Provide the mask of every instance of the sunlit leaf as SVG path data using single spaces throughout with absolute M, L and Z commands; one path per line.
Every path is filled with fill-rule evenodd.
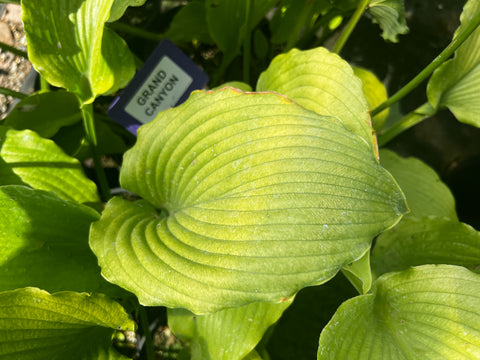
M 362 68 L 354 67 L 353 70 L 355 75 L 359 77 L 362 80 L 363 88 L 370 110 L 375 108 L 382 103 L 387 100 L 388 95 L 385 87 L 381 81 L 371 72 L 367 70 Z M 389 109 L 386 109 L 372 118 L 373 128 L 377 131 L 381 129 L 385 123 L 389 113 Z
M 343 303 L 321 334 L 319 344 L 318 359 L 332 359 L 338 360 L 349 359 L 380 359 L 384 360 L 415 359 L 475 359 L 480 357 L 480 314 L 478 310 L 480 306 L 480 274 L 475 274 L 462 267 L 447 265 L 426 265 L 395 273 L 389 273 L 382 276 L 374 283 L 372 294 L 358 296 Z
M 371 0 L 368 6 L 368 12 L 371 14 L 373 23 L 378 23 L 383 32 L 382 33 L 382 37 L 386 40 L 393 42 L 398 42 L 398 35 L 402 35 L 408 33 L 409 29 L 406 23 L 405 16 L 404 0 Z
M 335 117 L 342 121 L 345 127 L 352 132 L 360 136 L 373 147 L 372 130 L 369 113 L 369 107 L 363 89 L 362 81 L 355 76 L 350 65 L 335 54 L 323 48 L 318 48 L 301 52 L 295 48 L 286 54 L 281 54 L 274 58 L 267 70 L 260 75 L 257 85 L 257 91 L 274 91 L 286 95 L 301 105 L 322 115 L 326 115 Z
M 74 94 L 63 91 L 53 91 L 55 92 L 36 93 L 20 101 L 4 120 L 3 125 L 7 125 L 17 130 L 31 129 L 43 137 L 49 138 L 55 135 L 61 127 L 68 126 L 76 123 L 81 120 L 81 114 L 78 100 Z
M 51 294 L 36 288 L 26 288 L 0 293 L 0 359 L 29 360 L 42 360 L 46 359 L 57 360 L 69 359 L 88 360 L 114 360 L 128 359 L 114 350 L 111 344 L 111 337 L 115 330 L 134 330 L 135 325 L 120 305 L 104 295 L 92 295 L 69 292 L 63 292 Z
M 380 162 L 394 177 L 405 194 L 410 211 L 407 215 L 409 217 L 418 217 L 431 216 L 446 217 L 457 221 L 455 206 L 455 200 L 449 189 L 441 180 L 434 170 L 420 160 L 412 157 L 408 158 L 404 158 L 387 149 L 380 150 Z
M 53 141 L 42 138 L 30 130 L 17 131 L 4 126 L 0 126 L 0 185 L 28 185 L 32 188 L 54 192 L 63 199 L 83 203 L 97 203 L 99 199 L 95 183 L 86 177 L 79 161 L 65 154 Z
M 23 0 L 22 4 L 23 20 L 28 47 L 29 59 L 37 70 L 47 81 L 53 85 L 64 88 L 78 96 L 84 104 L 92 102 L 97 95 L 115 91 L 126 84 L 133 76 L 135 69 L 133 56 L 128 49 L 126 44 L 120 37 L 104 26 L 109 17 L 113 0 L 44 0 L 40 2 L 33 0 Z
M 404 270 L 411 266 L 427 264 L 445 264 L 460 265 L 468 268 L 475 272 L 480 272 L 480 233 L 468 225 L 451 219 L 431 217 L 423 218 L 406 218 L 392 230 L 382 233 L 378 238 L 372 253 L 372 268 L 377 276 L 386 272 Z
M 94 291 L 112 293 L 115 289 L 101 277 L 96 257 L 91 253 L 88 243 L 89 228 L 92 221 L 98 220 L 99 214 L 90 208 L 82 205 L 63 200 L 52 193 L 15 185 L 15 186 L 0 186 L 0 291 L 10 290 L 30 286 L 38 287 L 53 292 L 65 290 L 93 292 Z
M 243 305 L 256 301 L 278 302 L 306 286 L 320 284 L 331 278 L 343 266 L 360 257 L 370 246 L 374 236 L 397 223 L 405 209 L 404 198 L 392 177 L 379 165 L 370 148 L 361 138 L 352 134 L 341 124 L 308 110 L 275 93 L 244 93 L 230 88 L 217 91 L 193 93 L 188 101 L 176 108 L 160 113 L 156 120 L 140 128 L 136 145 L 125 154 L 120 179 L 122 187 L 141 196 L 145 200 L 130 202 L 117 197 L 109 201 L 99 222 L 93 223 L 90 238 L 91 247 L 99 259 L 103 275 L 110 281 L 135 293 L 143 304 L 186 308 L 197 314 Z
M 260 340 L 267 329 L 278 320 L 283 312 L 291 303 L 293 297 L 281 303 L 273 303 L 257 302 L 242 307 L 226 309 L 212 314 L 197 316 L 182 309 L 168 309 L 168 316 L 169 325 L 172 331 L 177 335 L 190 340 L 192 359 L 213 360 L 242 360 L 250 354 Z M 186 330 L 185 326 L 190 326 Z
M 108 20 L 109 22 L 113 22 L 121 18 L 123 15 L 126 9 L 130 6 L 139 7 L 137 6 L 142 6 L 145 2 L 147 0 L 114 0 L 112 5 L 111 10 L 110 16 Z
M 428 84 L 427 93 L 429 101 L 436 109 L 447 108 L 452 112 L 459 121 L 476 126 L 480 128 L 480 28 L 479 26 L 470 36 L 456 51 L 453 59 L 446 62 L 439 68 L 435 71 Z M 468 0 L 460 17 L 461 25 L 457 30 L 454 37 L 467 26 L 468 22 L 480 11 L 480 1 L 476 0 Z

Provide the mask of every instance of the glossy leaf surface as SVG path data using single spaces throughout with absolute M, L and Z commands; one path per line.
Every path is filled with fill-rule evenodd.
M 359 296 L 343 303 L 321 334 L 319 344 L 318 359 L 381 359 L 385 360 L 416 359 L 474 359 L 480 357 L 480 315 L 478 311 L 480 304 L 480 274 L 475 274 L 462 267 L 447 265 L 426 265 L 395 273 L 389 273 L 382 276 L 375 282 L 372 294 Z
M 96 257 L 91 253 L 88 243 L 89 228 L 91 223 L 99 218 L 99 214 L 88 207 L 60 199 L 54 193 L 31 189 L 24 186 L 0 186 L 0 291 L 10 290 L 30 286 L 34 286 L 53 292 L 67 290 L 76 291 L 112 293 L 115 288 L 101 277 Z
M 23 20 L 28 46 L 29 59 L 37 70 L 50 84 L 64 88 L 78 96 L 84 104 L 92 102 L 97 95 L 115 91 L 127 84 L 133 76 L 135 68 L 132 55 L 123 39 L 109 29 L 104 26 L 109 17 L 113 0 L 46 0 L 39 2 L 35 0 L 22 1 Z
M 191 348 L 192 360 L 242 360 L 249 355 L 261 339 L 266 330 L 279 319 L 284 310 L 291 304 L 293 297 L 277 304 L 273 303 L 258 302 L 237 308 L 226 309 L 212 314 L 196 316 L 182 309 L 169 309 L 168 314 L 169 326 L 176 335 L 191 340 Z M 183 334 L 179 331 L 185 328 L 185 322 L 190 322 L 189 334 Z
M 78 160 L 67 155 L 52 141 L 41 137 L 29 130 L 17 131 L 4 126 L 0 126 L 0 185 L 28 185 L 32 188 L 54 192 L 63 199 L 83 203 L 95 203 L 99 202 L 96 185 L 86 177 Z
M 452 112 L 459 121 L 478 127 L 480 126 L 480 27 L 478 27 L 461 46 L 456 51 L 453 59 L 446 62 L 434 72 L 428 84 L 427 93 L 429 101 L 436 109 L 447 108 Z M 454 36 L 455 37 L 480 10 L 480 1 L 476 0 L 468 0 L 460 18 L 461 24 Z
M 372 130 L 368 107 L 361 80 L 355 76 L 350 65 L 338 56 L 324 48 L 317 48 L 312 50 L 302 51 L 294 49 L 287 53 L 276 56 L 266 71 L 261 74 L 257 83 L 257 91 L 274 91 L 287 96 L 301 105 L 322 115 L 332 116 L 341 120 L 347 129 L 363 138 L 373 149 Z
M 104 295 L 92 295 L 69 292 L 61 292 L 52 295 L 42 290 L 35 288 L 26 288 L 0 293 L 0 359 L 37 360 L 51 359 L 56 360 L 70 359 L 87 360 L 115 360 L 128 359 L 112 349 L 111 338 L 114 330 L 134 330 L 135 325 L 120 305 Z
M 378 276 L 386 272 L 404 270 L 411 266 L 427 264 L 448 264 L 464 266 L 475 272 L 480 272 L 480 233 L 468 225 L 451 219 L 432 217 L 424 218 L 406 218 L 392 230 L 385 232 L 378 237 L 372 253 L 372 267 L 374 272 Z
M 377 162 L 369 146 L 339 123 L 305 109 L 275 93 L 244 93 L 230 88 L 218 91 L 193 93 L 187 102 L 176 108 L 161 113 L 156 120 L 140 128 L 137 144 L 126 153 L 120 177 L 122 187 L 140 195 L 144 200 L 133 203 L 116 197 L 108 203 L 100 221 L 93 224 L 90 242 L 107 279 L 135 293 L 143 304 L 187 308 L 197 314 L 243 305 L 257 300 L 278 302 L 305 286 L 324 283 L 343 266 L 360 257 L 369 247 L 374 236 L 398 222 L 405 209 L 404 199 L 394 180 Z

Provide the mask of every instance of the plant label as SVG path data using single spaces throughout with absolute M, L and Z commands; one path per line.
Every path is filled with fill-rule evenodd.
M 157 47 L 121 94 L 113 101 L 108 110 L 108 115 L 117 121 L 135 135 L 138 127 L 153 120 L 159 112 L 178 105 L 184 102 L 192 91 L 205 87 L 208 81 L 208 76 L 189 58 L 169 40 L 163 40 Z

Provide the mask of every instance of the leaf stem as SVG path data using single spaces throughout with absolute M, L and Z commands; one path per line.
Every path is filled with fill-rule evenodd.
M 0 87 L 0 94 L 7 96 L 10 96 L 14 98 L 23 99 L 29 96 L 26 94 L 9 89 L 4 87 Z
M 332 50 L 333 52 L 339 54 L 352 32 L 369 3 L 371 0 L 361 0 L 355 11 L 339 37 Z
M 138 309 L 139 318 L 141 326 L 143 331 L 143 335 L 145 336 L 145 342 L 146 354 L 147 360 L 155 360 L 155 355 L 152 338 L 149 327 L 149 323 L 147 314 L 146 309 L 143 305 L 138 305 L 137 309 Z
M 101 160 L 98 152 L 97 145 L 97 141 L 94 118 L 93 108 L 93 104 L 84 104 L 82 107 L 82 113 L 83 123 L 87 140 L 88 142 L 93 159 L 99 185 L 100 193 L 103 201 L 108 201 L 111 196 L 109 187 L 106 176 L 105 171 L 101 164 Z
M 50 85 L 47 80 L 46 80 L 44 76 L 40 76 L 40 91 L 38 92 L 42 93 L 49 92 L 50 90 Z
M 164 39 L 164 35 L 152 32 L 135 27 L 124 23 L 118 22 L 114 22 L 109 24 L 110 28 L 116 31 L 122 32 L 143 38 L 148 40 L 152 40 L 153 41 L 158 42 Z
M 431 103 L 426 102 L 413 111 L 404 116 L 401 120 L 397 122 L 390 127 L 383 131 L 380 131 L 377 135 L 378 146 L 380 147 L 383 146 L 398 135 L 408 129 L 416 125 L 426 119 L 434 115 L 437 111 L 429 104 Z
M 253 13 L 254 4 L 254 0 L 246 0 L 246 13 L 245 28 L 243 50 L 243 81 L 248 84 L 250 83 L 250 71 L 251 49 L 251 20 Z
M 393 104 L 399 101 L 414 89 L 430 75 L 435 70 L 447 60 L 455 51 L 470 35 L 478 26 L 480 23 L 480 10 L 463 29 L 437 57 L 415 77 L 408 83 L 383 103 L 371 111 L 371 115 L 372 117 L 376 115 Z
M 5 43 L 1 42 L 0 43 L 0 49 L 11 52 L 12 53 L 18 56 L 29 59 L 28 58 L 28 53 L 22 50 L 16 48 Z

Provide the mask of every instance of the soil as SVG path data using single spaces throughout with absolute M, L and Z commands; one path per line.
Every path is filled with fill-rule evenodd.
M 0 41 L 6 44 L 24 51 L 27 49 L 25 35 L 23 29 L 23 24 L 21 20 L 21 9 L 20 5 L 12 4 L 0 5 Z M 0 50 L 0 86 L 17 91 L 24 92 L 22 86 L 25 82 L 27 76 L 30 72 L 32 68 L 31 64 L 27 59 L 15 55 L 7 51 Z M 0 95 L 0 120 L 6 116 L 8 111 L 14 104 L 18 100 L 8 96 Z

